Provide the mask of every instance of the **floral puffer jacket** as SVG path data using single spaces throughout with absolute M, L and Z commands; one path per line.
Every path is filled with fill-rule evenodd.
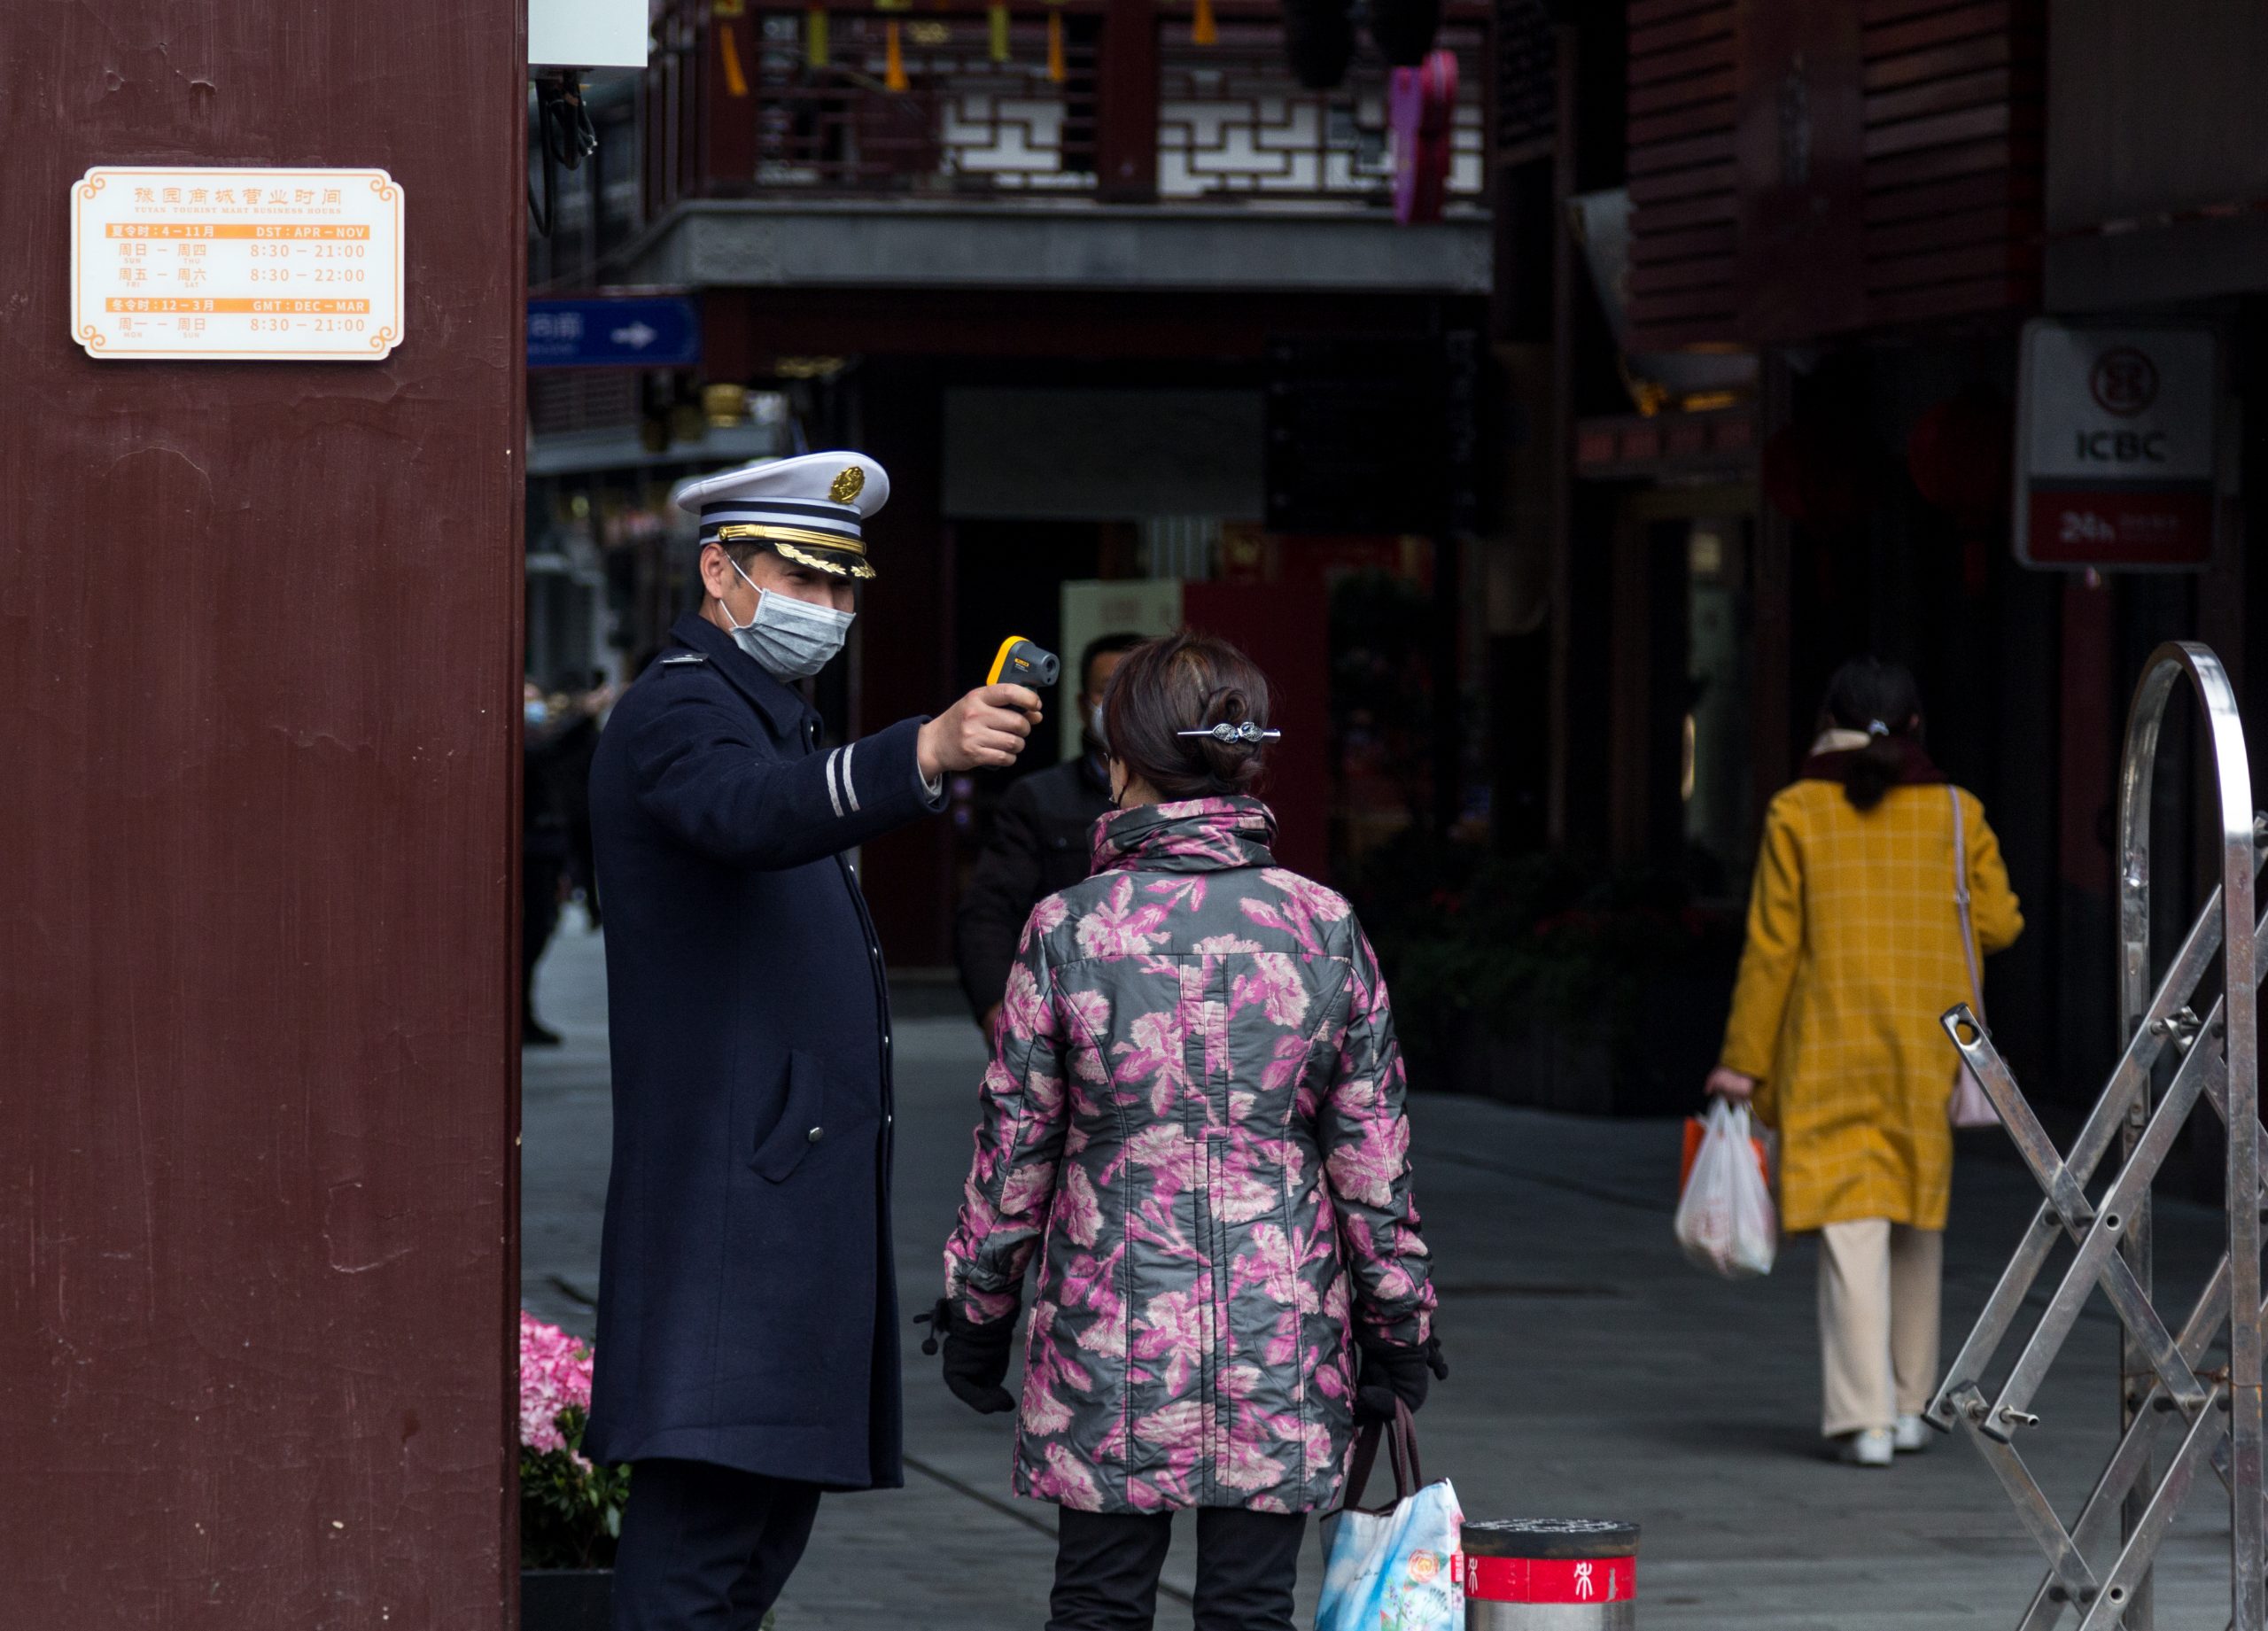
M 1272 863 L 1273 816 L 1259 801 L 1238 797 L 1137 807 L 1097 824 L 1095 876 L 1038 904 L 1025 929 L 982 1090 L 983 1115 L 959 1223 L 946 1249 L 947 1297 L 973 1322 L 1014 1317 L 1029 1255 L 1043 1247 L 1027 1343 L 1014 1490 L 1083 1511 L 1132 1512 L 1211 1505 L 1293 1513 L 1331 1505 L 1340 1488 L 1352 1430 L 1354 1340 L 1417 1348 L 1428 1340 L 1433 1298 L 1409 1169 L 1403 1075 L 1384 982 L 1346 899 Z

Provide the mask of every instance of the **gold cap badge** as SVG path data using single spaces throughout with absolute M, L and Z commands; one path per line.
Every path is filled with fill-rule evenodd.
M 853 465 L 843 470 L 835 477 L 828 491 L 828 496 L 834 501 L 845 504 L 854 501 L 863 490 L 866 480 L 862 466 Z

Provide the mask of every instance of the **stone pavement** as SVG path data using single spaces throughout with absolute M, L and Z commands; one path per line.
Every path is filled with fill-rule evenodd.
M 1420 1420 L 1428 1472 L 1453 1478 L 1468 1517 L 1600 1514 L 1644 1525 L 1640 1584 L 1643 1623 L 1666 1630 L 1899 1631 L 2015 1625 L 2039 1577 L 2035 1553 L 1981 1458 L 1955 1439 L 1884 1472 L 1843 1468 L 1821 1452 L 1812 1247 L 1792 1242 L 1769 1279 L 1727 1285 L 1687 1266 L 1670 1239 L 1677 1125 L 1564 1118 L 1474 1100 L 1420 1095 L 1413 1104 L 1418 1184 L 1442 1297 L 1441 1332 L 1453 1368 Z M 1038 1631 L 1052 1557 L 1052 1510 L 1006 1495 L 1011 1418 L 975 1417 L 952 1399 L 912 1340 L 906 1343 L 908 1487 L 832 1499 L 779 1615 L 781 1631 Z M 598 941 L 571 917 L 540 973 L 538 1009 L 569 1041 L 525 1056 L 523 1298 L 532 1311 L 587 1333 L 608 1158 L 603 986 Z M 898 1258 L 908 1316 L 931 1294 L 965 1166 L 981 1047 L 966 1021 L 914 1018 L 899 1022 Z M 2116 1325 L 2097 1298 L 2035 1406 L 2045 1424 L 2019 1444 L 2069 1518 L 2113 1441 Z M 1998 1133 L 1966 1136 L 1947 1246 L 1946 1353 L 1964 1335 L 2038 1200 L 2030 1180 L 1991 1146 Z M 2225 1625 L 2226 1505 L 2202 1490 L 2171 1540 L 2159 1573 L 2162 1627 Z M 2211 1263 L 2212 1217 L 2176 1200 L 2160 1201 L 2160 1281 L 2185 1297 Z M 1187 1539 L 1169 1563 L 1161 1627 L 1187 1627 Z M 1311 1606 L 1320 1567 L 1304 1566 L 1301 1601 Z

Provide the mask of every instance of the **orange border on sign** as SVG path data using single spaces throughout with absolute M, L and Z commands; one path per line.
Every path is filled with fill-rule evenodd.
M 113 345 L 112 337 L 84 319 L 87 312 L 82 252 L 83 205 L 97 197 L 113 178 L 238 175 L 349 177 L 364 179 L 382 202 L 392 205 L 394 304 L 406 318 L 406 272 L 405 190 L 383 168 L 340 168 L 231 167 L 116 167 L 96 166 L 72 184 L 71 265 L 73 338 L 93 360 L 383 361 L 403 340 L 406 332 L 384 324 L 374 333 L 360 334 L 371 349 L 368 354 L 340 349 L 288 348 L 229 351 Z M 307 297 L 262 297 L 284 301 Z M 140 298 L 206 299 L 206 297 L 136 297 Z M 153 315 L 202 315 L 198 312 Z

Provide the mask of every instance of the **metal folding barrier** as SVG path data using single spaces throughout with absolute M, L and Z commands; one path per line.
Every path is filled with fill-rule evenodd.
M 2154 652 L 2130 711 L 2121 775 L 2118 859 L 2119 1014 L 2125 1050 L 2066 1156 L 2059 1153 L 1968 1004 L 1945 1015 L 1946 1028 L 1980 1080 L 2046 1197 L 1927 1414 L 1939 1428 L 1962 1428 L 1995 1472 L 2047 1560 L 2047 1572 L 2020 1624 L 2021 1631 L 2049 1631 L 2071 1610 L 2083 1631 L 2153 1631 L 2152 1565 L 2178 1511 L 2209 1468 L 2230 1493 L 2233 1631 L 2268 1631 L 2264 1609 L 2261 1191 L 2256 1006 L 2265 923 L 2256 919 L 2256 874 L 2268 819 L 2254 816 L 2245 742 L 2233 691 L 2219 659 L 2201 644 L 2177 641 Z M 2218 788 L 2221 878 L 2154 990 L 2150 985 L 2150 797 L 2161 726 L 2178 681 L 2186 674 L 2202 703 Z M 2030 1407 L 2085 1304 L 2099 1287 L 2121 1323 L 2121 1441 L 2072 1527 L 2065 1528 L 2016 1447 L 2018 1433 L 2041 1426 Z M 2176 1328 L 2153 1301 L 2150 1183 L 2202 1100 L 2227 1125 L 2226 1247 L 2203 1292 Z M 2061 1236 L 2077 1251 L 1995 1393 L 1984 1382 Z M 2120 1157 L 2108 1183 L 2092 1200 L 2088 1186 L 2116 1144 Z M 2218 991 L 2201 1020 L 2196 1006 L 2218 954 Z M 2162 1098 L 2153 1089 L 2160 1061 L 2176 1065 Z M 2225 1364 L 2207 1364 L 2225 1330 Z

